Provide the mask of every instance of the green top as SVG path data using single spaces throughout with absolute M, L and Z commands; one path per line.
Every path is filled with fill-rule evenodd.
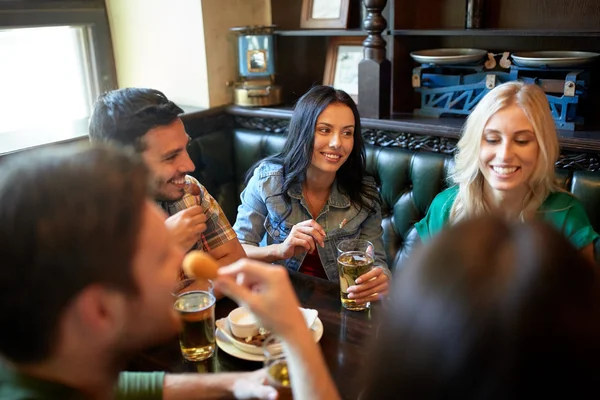
M 551 192 L 539 208 L 537 214 L 538 218 L 551 224 L 564 234 L 578 250 L 588 245 L 600 236 L 596 233 L 590 223 L 582 204 L 571 194 L 564 192 Z M 448 223 L 451 209 L 458 193 L 458 186 L 454 186 L 438 194 L 433 200 L 425 217 L 415 225 L 417 232 L 424 243 L 440 231 Z
M 8 400 L 82 400 L 86 397 L 76 390 L 56 382 L 47 381 L 29 376 L 14 370 L 0 362 L 0 399 Z M 162 400 L 162 391 L 165 372 L 138 373 L 134 372 L 122 372 L 120 376 L 116 395 L 117 399 L 128 400 L 144 399 L 149 400 Z

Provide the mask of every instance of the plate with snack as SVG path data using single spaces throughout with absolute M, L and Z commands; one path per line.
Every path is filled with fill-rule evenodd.
M 216 342 L 220 349 L 233 356 L 239 358 L 252 361 L 264 361 L 264 357 L 262 345 L 270 333 L 260 326 L 252 314 L 244 308 L 240 307 L 231 312 L 227 318 L 222 318 L 216 321 Z M 319 341 L 323 334 L 323 325 L 316 310 L 300 308 L 307 324 L 310 328 L 315 342 Z

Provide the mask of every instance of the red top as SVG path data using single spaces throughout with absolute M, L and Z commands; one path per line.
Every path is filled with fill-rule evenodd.
M 317 251 L 315 249 L 314 253 L 307 253 L 299 270 L 302 273 L 324 279 L 328 279 L 323 267 L 319 256 Z

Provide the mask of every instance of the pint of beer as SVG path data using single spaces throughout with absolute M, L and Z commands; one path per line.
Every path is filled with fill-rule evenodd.
M 287 363 L 286 357 L 282 351 L 281 344 L 277 338 L 273 336 L 268 337 L 263 344 L 263 351 L 265 358 L 264 365 L 267 369 L 267 383 L 277 389 L 280 400 L 291 400 L 293 397 Z
M 185 280 L 180 282 L 179 288 L 176 292 L 177 296 L 174 307 L 180 314 L 183 324 L 182 330 L 180 331 L 179 340 L 181 351 L 184 358 L 190 361 L 203 361 L 213 356 L 215 349 L 215 299 L 212 289 L 212 283 L 208 280 L 197 279 L 199 280 Z

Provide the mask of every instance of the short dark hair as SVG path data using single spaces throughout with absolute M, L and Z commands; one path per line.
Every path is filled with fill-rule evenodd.
M 169 125 L 179 117 L 183 110 L 158 90 L 142 88 L 124 88 L 105 93 L 99 96 L 95 104 L 89 125 L 89 132 L 90 140 L 97 142 L 115 142 L 122 145 L 131 146 L 141 152 L 144 148 L 142 138 L 149 130 L 159 126 Z
M 58 338 L 58 323 L 68 303 L 89 284 L 101 284 L 132 295 L 138 292 L 131 267 L 141 225 L 143 205 L 149 193 L 149 175 L 141 157 L 123 149 L 118 149 L 105 145 L 86 144 L 33 151 L 13 158 L 4 163 L 0 172 L 0 317 L 0 353 L 9 360 L 19 363 L 29 363 L 41 361 L 51 355 Z
M 409 261 L 407 266 L 396 278 L 390 310 L 381 327 L 373 353 L 373 366 L 363 399 L 450 399 L 585 398 L 596 392 L 600 374 L 600 279 L 597 270 L 554 228 L 541 222 L 512 224 L 493 217 L 486 217 L 457 224 L 435 238 Z

